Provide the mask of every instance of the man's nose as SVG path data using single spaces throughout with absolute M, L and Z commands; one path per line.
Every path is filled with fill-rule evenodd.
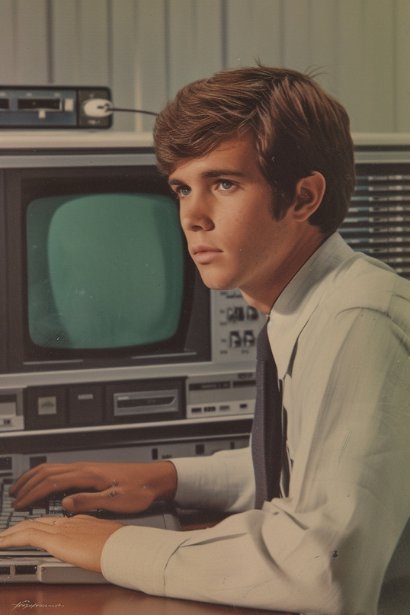
M 205 231 L 212 230 L 214 227 L 209 200 L 205 194 L 201 193 L 194 195 L 192 192 L 188 197 L 182 200 L 180 204 L 180 218 L 182 227 L 184 231 Z

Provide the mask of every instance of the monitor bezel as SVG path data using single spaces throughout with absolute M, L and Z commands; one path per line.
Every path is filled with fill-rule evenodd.
M 51 167 L 12 169 L 6 170 L 4 202 L 6 235 L 8 240 L 6 257 L 7 295 L 7 329 L 8 347 L 6 360 L 0 356 L 0 365 L 3 371 L 8 363 L 9 371 L 27 371 L 45 369 L 93 368 L 132 365 L 150 365 L 181 362 L 206 361 L 210 360 L 210 326 L 206 326 L 210 319 L 210 300 L 209 291 L 203 284 L 185 246 L 184 295 L 180 321 L 176 335 L 164 342 L 113 349 L 82 349 L 76 350 L 39 347 L 31 341 L 28 328 L 26 242 L 26 213 L 29 204 L 37 198 L 70 194 L 117 192 L 147 192 L 170 196 L 171 192 L 167 183 L 154 165 L 123 165 L 100 164 L 93 167 Z

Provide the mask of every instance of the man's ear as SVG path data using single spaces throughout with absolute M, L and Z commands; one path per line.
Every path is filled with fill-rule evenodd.
M 317 210 L 321 203 L 325 192 L 326 185 L 326 181 L 324 177 L 320 172 L 315 171 L 310 175 L 302 178 L 296 183 L 295 194 L 293 202 L 293 216 L 295 220 L 302 221 L 306 220 Z

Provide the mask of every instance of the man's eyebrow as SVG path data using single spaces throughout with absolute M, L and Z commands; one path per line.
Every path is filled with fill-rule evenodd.
M 231 169 L 214 169 L 205 171 L 199 175 L 204 178 L 227 177 L 227 176 L 234 177 L 244 177 L 245 173 L 244 172 Z M 185 181 L 177 179 L 176 177 L 169 180 L 169 185 L 184 185 Z
M 202 174 L 203 177 L 216 177 L 225 176 L 244 177 L 245 173 L 241 171 L 239 171 L 232 169 L 214 169 L 216 170 L 211 170 L 207 171 Z
M 185 183 L 181 181 L 183 180 L 176 179 L 178 178 L 168 179 L 168 183 L 170 186 L 175 185 L 182 185 Z

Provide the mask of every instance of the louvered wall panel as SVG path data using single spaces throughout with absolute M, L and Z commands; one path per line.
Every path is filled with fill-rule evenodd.
M 358 146 L 356 154 L 356 187 L 349 212 L 341 228 L 341 233 L 354 250 L 362 251 L 387 263 L 401 275 L 410 279 L 410 144 L 397 147 L 387 144 L 383 146 Z

